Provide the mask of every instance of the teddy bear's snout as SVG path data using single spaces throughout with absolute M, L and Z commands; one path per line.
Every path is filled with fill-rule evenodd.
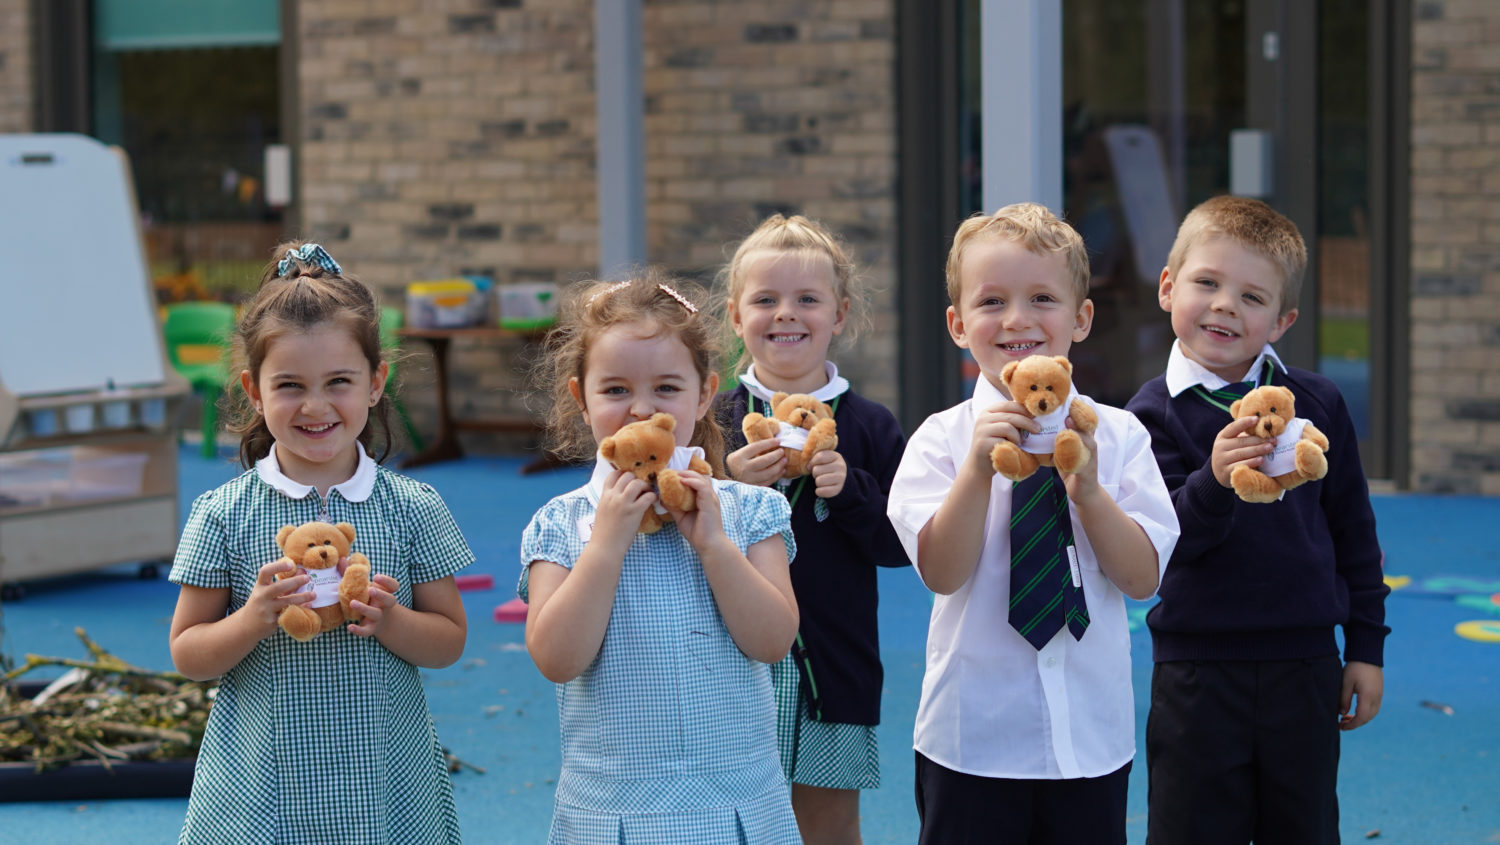
M 657 480 L 657 473 L 653 471 L 654 472 L 649 473 L 646 480 L 651 484 L 656 484 Z
M 1048 403 L 1046 399 L 1038 400 L 1038 407 L 1040 411 L 1044 413 L 1048 411 Z

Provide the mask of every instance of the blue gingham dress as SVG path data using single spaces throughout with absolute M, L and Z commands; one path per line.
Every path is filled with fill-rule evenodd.
M 671 522 L 654 534 L 637 534 L 625 557 L 609 623 L 597 658 L 578 678 L 556 687 L 563 753 L 549 842 L 576 845 L 640 843 L 691 843 L 695 845 L 766 845 L 801 842 L 777 751 L 775 713 L 768 667 L 740 653 L 720 616 L 697 555 Z M 522 536 L 519 596 L 526 600 L 530 562 L 542 559 L 571 568 L 585 546 L 580 526 L 591 524 L 596 508 L 586 487 L 553 499 L 536 514 Z M 795 552 L 787 500 L 774 490 L 715 479 L 726 535 L 740 550 L 780 533 L 790 558 Z
M 300 644 L 278 629 L 222 677 L 198 758 L 181 843 L 457 843 L 461 840 L 449 776 L 415 666 L 394 655 L 373 638 L 356 637 L 340 627 Z M 300 499 L 285 495 L 252 470 L 195 500 L 177 550 L 170 579 L 179 584 L 231 590 L 229 612 L 245 605 L 261 566 L 281 556 L 274 539 L 280 526 L 318 519 L 324 502 L 315 491 Z M 330 489 L 324 518 L 355 525 L 353 548 L 369 557 L 373 571 L 398 580 L 397 600 L 410 608 L 413 583 L 439 580 L 467 566 L 474 558 L 445 504 L 430 486 L 377 467 L 369 499 L 352 503 Z

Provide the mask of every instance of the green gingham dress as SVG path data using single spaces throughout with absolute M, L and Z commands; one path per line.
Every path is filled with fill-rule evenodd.
M 222 677 L 198 758 L 180 843 L 457 843 L 461 840 L 449 776 L 415 666 L 393 655 L 375 639 L 356 637 L 340 627 L 300 644 L 278 629 Z M 361 452 L 360 468 L 352 479 L 330 489 L 325 502 L 314 490 L 287 479 L 276 466 L 274 451 L 255 468 L 194 501 L 169 578 L 179 584 L 230 591 L 229 612 L 245 605 L 261 566 L 281 556 L 274 539 L 279 527 L 319 519 L 355 525 L 354 549 L 369 557 L 373 571 L 398 580 L 397 600 L 411 607 L 413 584 L 448 577 L 475 560 L 447 508 L 432 487 L 378 467 Z
M 556 687 L 563 752 L 549 842 L 570 845 L 635 845 L 639 843 L 691 843 L 695 845 L 769 845 L 801 842 L 777 752 L 774 704 L 768 667 L 743 655 L 735 645 L 719 613 L 697 555 L 673 523 L 654 534 L 638 534 L 626 554 L 608 626 L 597 658 L 578 678 Z M 530 562 L 544 560 L 570 568 L 582 552 L 597 508 L 587 486 L 551 500 L 534 517 L 522 536 L 519 596 L 526 600 Z M 742 552 L 756 542 L 780 533 L 790 556 L 795 552 L 786 499 L 774 490 L 715 479 L 726 534 Z

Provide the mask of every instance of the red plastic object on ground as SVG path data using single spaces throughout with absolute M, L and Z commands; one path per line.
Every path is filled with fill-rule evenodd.
M 520 598 L 516 598 L 495 607 L 494 618 L 497 623 L 524 623 L 527 615 L 527 606 Z

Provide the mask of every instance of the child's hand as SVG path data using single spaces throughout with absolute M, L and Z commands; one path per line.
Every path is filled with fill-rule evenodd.
M 1098 482 L 1098 451 L 1094 434 L 1076 429 L 1070 415 L 1066 420 L 1067 428 L 1077 433 L 1084 448 L 1088 450 L 1089 460 L 1074 473 L 1061 473 L 1067 495 L 1073 502 L 1081 504 L 1085 499 L 1103 491 Z
M 602 536 L 623 542 L 627 547 L 639 529 L 641 520 L 647 509 L 656 503 L 657 497 L 649 484 L 626 471 L 616 470 L 609 476 L 604 485 L 595 519 L 594 537 Z
M 1358 661 L 1348 661 L 1343 672 L 1340 706 L 1340 729 L 1346 731 L 1353 730 L 1369 722 L 1378 714 L 1383 696 L 1383 671 L 1381 667 Z M 1357 699 L 1355 711 L 1351 713 L 1351 701 Z
M 361 615 L 360 622 L 347 624 L 347 631 L 357 636 L 368 637 L 377 635 L 387 618 L 386 613 L 399 604 L 394 594 L 399 588 L 399 582 L 387 575 L 375 573 L 370 580 L 368 604 L 355 600 L 350 602 L 350 607 Z
M 770 486 L 783 477 L 786 466 L 786 457 L 784 451 L 777 440 L 769 439 L 752 442 L 726 456 L 726 467 L 731 478 L 741 482 L 758 486 Z
M 1217 435 L 1212 447 L 1210 465 L 1215 478 L 1225 488 L 1231 488 L 1230 474 L 1236 466 L 1243 465 L 1254 469 L 1262 463 L 1262 459 L 1274 449 L 1274 442 L 1248 433 L 1255 425 L 1257 418 L 1250 416 L 1233 420 Z
M 995 472 L 991 459 L 993 448 L 1003 440 L 1020 445 L 1022 430 L 1040 434 L 1041 427 L 1024 409 L 1021 404 L 1013 400 L 1008 400 L 993 405 L 979 414 L 976 420 L 969 459 L 974 468 L 987 476 L 992 476 Z
M 699 554 L 726 536 L 723 529 L 720 504 L 709 477 L 694 471 L 685 470 L 678 473 L 684 486 L 693 493 L 696 501 L 695 509 L 690 511 L 679 511 L 669 505 L 666 506 L 682 535 Z
M 295 572 L 297 566 L 289 559 L 284 557 L 260 567 L 257 575 L 256 584 L 241 611 L 256 622 L 256 629 L 262 639 L 277 632 L 277 620 L 282 610 L 289 606 L 306 604 L 316 598 L 312 591 L 301 593 L 296 592 L 309 584 L 310 576 L 304 573 L 277 580 L 276 576 Z
M 836 496 L 842 491 L 847 475 L 847 465 L 842 455 L 835 450 L 829 449 L 814 454 L 808 465 L 815 488 L 816 497 L 827 499 Z

